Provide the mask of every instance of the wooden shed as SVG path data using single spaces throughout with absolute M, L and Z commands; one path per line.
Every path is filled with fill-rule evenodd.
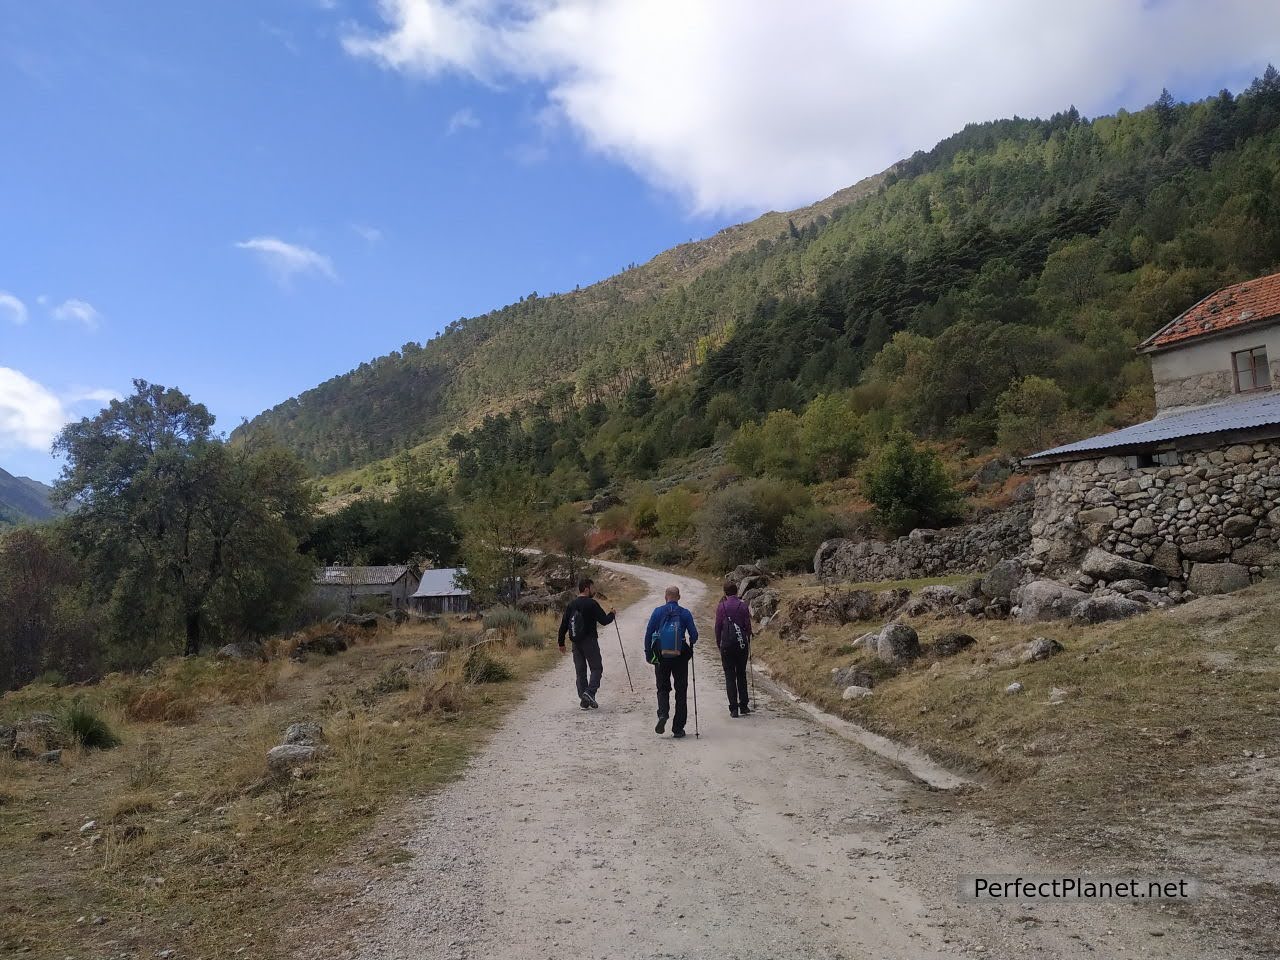
M 428 614 L 465 613 L 472 611 L 471 592 L 458 584 L 458 578 L 466 574 L 465 568 L 442 568 L 424 571 L 417 590 L 410 599 L 410 609 L 417 613 Z

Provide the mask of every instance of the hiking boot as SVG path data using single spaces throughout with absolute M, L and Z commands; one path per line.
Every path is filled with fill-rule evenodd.
M 739 707 L 739 713 L 743 716 L 749 715 L 752 712 L 746 704 Z
M 677 739 L 686 737 L 685 730 L 673 730 L 672 736 Z
M 590 709 L 591 705 L 588 694 L 584 693 L 580 695 L 580 705 L 581 709 L 586 710 Z
M 739 718 L 739 708 L 735 706 L 731 706 L 729 709 L 730 716 L 733 718 Z
M 667 717 L 659 717 L 654 731 L 659 734 L 663 734 L 665 732 L 665 728 L 667 721 Z
M 598 709 L 599 705 L 594 695 L 589 691 L 583 694 L 583 699 L 588 707 L 594 709 Z

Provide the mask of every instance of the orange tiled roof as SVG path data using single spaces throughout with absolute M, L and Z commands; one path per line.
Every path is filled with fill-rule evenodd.
M 1139 349 L 1146 351 L 1166 348 L 1196 337 L 1223 332 L 1280 316 L 1280 273 L 1235 284 L 1218 290 L 1187 310 L 1141 344 Z

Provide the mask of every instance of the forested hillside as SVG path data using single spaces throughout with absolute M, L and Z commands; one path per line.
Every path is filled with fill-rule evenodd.
M 891 432 L 904 430 L 979 450 L 998 444 L 1014 452 L 1145 415 L 1150 409 L 1149 373 L 1131 346 L 1191 303 L 1222 284 L 1268 272 L 1280 266 L 1280 75 L 1271 68 L 1238 97 L 1227 91 L 1188 105 L 1166 95 L 1144 110 L 1086 120 L 1071 109 L 1047 119 L 1015 119 L 976 124 L 849 191 L 796 215 L 771 215 L 572 294 L 529 298 L 485 316 L 456 323 L 425 347 L 411 344 L 263 414 L 240 432 L 267 427 L 320 475 L 375 460 L 427 440 L 457 432 L 448 448 L 466 476 L 490 462 L 517 462 L 553 478 L 564 495 L 588 493 L 613 479 L 651 476 L 661 461 L 722 440 L 743 473 L 813 480 L 838 476 Z M 848 435 L 834 455 L 822 445 L 834 419 Z
M 54 511 L 49 501 L 51 489 L 38 482 L 25 477 L 17 477 L 0 468 L 0 528 L 25 522 L 44 520 L 53 516 Z

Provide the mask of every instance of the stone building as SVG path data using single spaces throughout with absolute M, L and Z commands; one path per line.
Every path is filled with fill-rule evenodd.
M 1280 380 L 1280 273 L 1226 287 L 1193 306 L 1137 347 L 1151 358 L 1158 415 L 1150 421 L 1034 454 L 1023 463 L 1037 472 L 1030 556 L 1032 570 L 1052 572 L 1082 565 L 1083 572 L 1106 582 L 1107 556 L 1146 564 L 1168 579 L 1171 590 L 1189 589 L 1198 594 L 1238 589 L 1280 562 L 1280 392 L 1272 389 Z

